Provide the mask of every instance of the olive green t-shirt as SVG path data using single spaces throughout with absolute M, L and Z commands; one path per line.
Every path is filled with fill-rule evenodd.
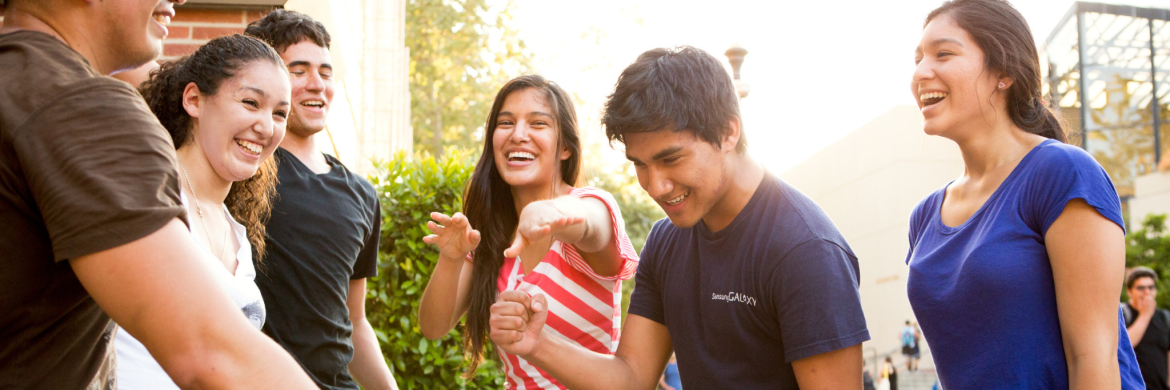
M 67 260 L 121 246 L 151 234 L 176 217 L 186 218 L 180 203 L 175 149 L 169 136 L 142 99 L 128 84 L 98 74 L 81 55 L 56 38 L 39 32 L 21 31 L 0 35 L 0 389 L 79 389 L 112 387 L 114 356 L 112 322 L 81 285 Z

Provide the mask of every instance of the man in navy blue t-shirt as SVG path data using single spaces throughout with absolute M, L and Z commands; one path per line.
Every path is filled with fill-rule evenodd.
M 592 353 L 543 330 L 549 304 L 544 296 L 512 291 L 503 292 L 492 309 L 491 338 L 501 349 L 520 355 L 573 389 L 653 389 L 673 348 L 676 353 L 684 389 L 740 389 L 861 388 L 862 342 L 869 339 L 858 293 L 859 269 L 855 255 L 827 216 L 814 202 L 769 172 L 748 156 L 733 82 L 716 58 L 693 47 L 649 50 L 624 70 L 606 105 L 604 121 L 608 138 L 625 143 L 627 158 L 634 163 L 641 186 L 656 200 L 671 220 L 656 223 L 644 246 L 636 278 L 637 284 L 615 356 Z

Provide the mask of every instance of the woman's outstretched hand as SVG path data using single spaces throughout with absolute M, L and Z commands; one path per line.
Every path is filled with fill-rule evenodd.
M 550 199 L 531 203 L 523 209 L 519 218 L 516 236 L 512 245 L 504 251 L 504 257 L 516 257 L 531 243 L 545 238 L 551 235 L 555 235 L 559 238 L 563 232 L 577 239 L 585 234 L 585 224 L 584 211 L 578 203 L 573 204 L 579 209 L 565 212 L 560 209 Z M 567 204 L 561 207 L 573 207 Z
M 472 251 L 478 246 L 481 238 L 480 233 L 472 228 L 465 215 L 457 211 L 452 217 L 436 212 L 431 212 L 432 221 L 428 221 L 427 226 L 433 234 L 424 237 L 423 241 L 428 244 L 436 245 L 440 251 L 440 255 L 442 258 L 463 260 Z

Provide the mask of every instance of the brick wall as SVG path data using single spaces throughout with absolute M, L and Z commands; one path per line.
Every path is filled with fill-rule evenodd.
M 168 27 L 169 33 L 165 41 L 161 60 L 171 60 L 194 52 L 199 46 L 216 37 L 234 34 L 243 32 L 248 23 L 260 19 L 272 9 L 260 9 L 250 8 L 244 9 L 222 8 L 199 8 L 181 7 L 176 10 L 176 16 Z

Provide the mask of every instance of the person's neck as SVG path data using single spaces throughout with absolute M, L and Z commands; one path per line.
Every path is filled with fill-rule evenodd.
M 529 204 L 537 201 L 555 198 L 567 194 L 571 191 L 571 187 L 559 179 L 535 185 L 519 187 L 515 186 L 511 187 L 514 203 L 516 209 L 517 215 Z
M 189 193 L 194 195 L 192 201 L 198 201 L 204 205 L 211 206 L 223 204 L 231 188 L 232 182 L 224 179 L 217 174 L 202 150 L 193 142 L 181 148 L 177 152 L 184 176 L 181 181 L 181 185 L 187 188 Z
M 84 33 L 85 29 L 75 26 L 86 26 L 84 17 L 74 17 L 75 14 L 65 11 L 58 12 L 53 19 L 44 19 L 14 7 L 6 10 L 4 14 L 3 26 L 0 30 L 0 34 L 4 34 L 19 31 L 35 31 L 49 35 L 61 41 L 80 54 L 90 65 L 94 70 L 103 75 L 107 75 L 117 70 L 117 65 L 107 63 L 96 49 L 90 37 Z
M 1000 120 L 989 126 L 985 124 L 971 126 L 979 126 L 983 128 L 974 128 L 961 132 L 968 136 L 954 140 L 959 147 L 964 161 L 966 177 L 977 180 L 994 170 L 1007 164 L 1015 164 L 1034 147 L 1044 141 L 1044 137 L 1029 133 L 1019 128 L 1003 113 Z
M 722 196 L 702 219 L 708 229 L 716 232 L 726 228 L 737 217 L 753 196 L 763 179 L 766 172 L 762 165 L 750 157 L 745 153 L 732 156 L 733 164 L 726 165 L 723 175 L 727 180 L 728 187 Z
M 304 136 L 297 134 L 292 131 L 288 131 L 280 146 L 293 155 L 312 171 L 318 174 L 328 172 L 330 167 L 323 154 L 318 151 L 314 136 Z

